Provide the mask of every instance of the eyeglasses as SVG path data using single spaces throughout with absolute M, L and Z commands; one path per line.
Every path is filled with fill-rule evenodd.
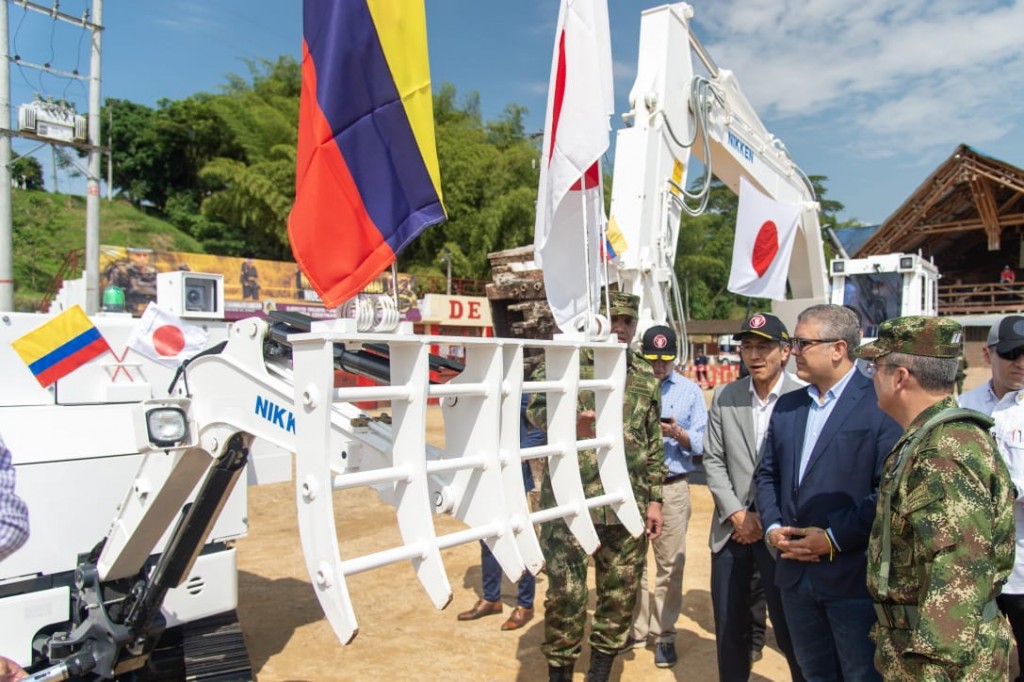
M 989 346 L 995 351 L 999 358 L 1009 362 L 1014 362 L 1024 354 L 1024 346 L 1020 346 L 1011 350 L 1003 352 L 995 350 L 994 346 Z
M 676 359 L 676 355 L 668 355 L 664 354 L 660 355 L 656 354 L 644 354 L 643 356 L 645 360 L 651 361 L 655 361 L 659 360 L 664 361 L 672 361 Z
M 843 340 L 835 338 L 813 339 L 798 337 L 792 337 L 791 343 L 794 350 L 799 353 L 803 351 L 804 349 L 818 344 L 827 343 L 833 343 Z
M 899 368 L 902 366 L 891 363 L 879 363 L 872 361 L 864 363 L 858 363 L 858 367 L 862 373 L 869 379 L 873 379 L 880 368 Z M 912 373 L 910 369 L 905 367 L 902 369 L 907 369 L 908 373 Z

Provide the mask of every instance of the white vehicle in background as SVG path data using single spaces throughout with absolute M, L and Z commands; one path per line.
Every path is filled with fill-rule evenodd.
M 718 364 L 726 366 L 738 366 L 741 361 L 738 351 L 739 347 L 739 343 L 733 339 L 732 333 L 718 336 L 717 343 L 719 351 L 716 357 Z
M 878 326 L 887 319 L 908 315 L 937 315 L 939 273 L 935 265 L 916 254 L 895 253 L 854 259 L 840 257 L 833 259 L 830 266 L 832 282 L 831 303 L 849 306 L 861 315 L 863 336 L 867 339 L 876 337 Z

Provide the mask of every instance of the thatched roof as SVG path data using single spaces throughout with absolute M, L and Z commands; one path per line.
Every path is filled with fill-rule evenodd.
M 968 273 L 980 271 L 986 278 L 996 275 L 1004 264 L 1020 265 L 1021 228 L 1024 224 L 1024 170 L 983 154 L 966 145 L 960 145 L 950 157 L 936 169 L 853 255 L 860 257 L 893 252 L 916 253 L 933 258 L 945 277 L 962 276 L 967 281 L 979 281 L 977 276 L 968 278 Z

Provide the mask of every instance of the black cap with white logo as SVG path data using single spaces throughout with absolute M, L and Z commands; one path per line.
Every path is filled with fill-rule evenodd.
M 666 361 L 674 360 L 677 356 L 677 337 L 674 331 L 669 326 L 660 325 L 649 328 L 642 337 L 641 354 L 649 361 L 659 360 Z
M 739 341 L 745 334 L 752 334 L 776 341 L 789 343 L 791 339 L 787 329 L 783 322 L 777 316 L 767 313 L 756 313 L 746 320 L 740 331 L 732 339 Z

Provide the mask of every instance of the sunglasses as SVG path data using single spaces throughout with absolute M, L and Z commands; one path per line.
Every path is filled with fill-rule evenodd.
M 791 340 L 791 344 L 794 350 L 801 352 L 806 348 L 808 348 L 818 344 L 827 343 L 834 343 L 841 340 L 834 338 L 814 339 L 798 337 L 793 337 Z
M 652 361 L 660 360 L 663 361 L 672 361 L 676 359 L 676 355 L 658 354 L 644 354 L 643 356 L 645 360 Z
M 1010 362 L 1014 362 L 1024 354 L 1024 346 L 1020 346 L 1005 352 L 1001 351 L 995 350 L 994 346 L 989 346 L 995 351 L 999 358 Z

